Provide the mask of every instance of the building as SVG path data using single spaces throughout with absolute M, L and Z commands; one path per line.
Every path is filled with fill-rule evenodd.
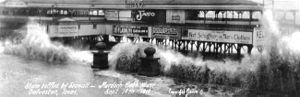
M 169 45 L 174 49 L 181 51 L 196 51 L 204 53 L 223 54 L 241 53 L 241 48 L 247 47 L 249 54 L 256 42 L 256 40 L 261 35 L 259 19 L 261 19 L 263 7 L 261 4 L 246 0 L 7 0 L 1 4 L 1 15 L 6 16 L 11 16 L 8 18 L 16 18 L 29 17 L 36 18 L 40 22 L 47 26 L 48 34 L 52 37 L 61 37 L 65 38 L 72 37 L 96 37 L 100 35 L 104 37 L 104 41 L 108 41 L 108 35 L 114 36 L 117 41 L 120 41 L 121 37 L 125 36 L 134 41 L 141 39 L 144 41 L 153 42 L 155 39 L 156 44 Z

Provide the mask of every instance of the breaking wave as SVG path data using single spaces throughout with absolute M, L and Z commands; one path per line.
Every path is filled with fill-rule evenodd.
M 83 61 L 89 63 L 90 65 L 92 61 L 91 58 L 92 54 L 89 52 L 80 52 L 81 55 L 86 55 L 84 56 L 78 57 L 79 50 L 78 52 L 70 47 L 67 47 L 57 42 L 52 42 L 46 32 L 45 27 L 37 23 L 33 22 L 29 22 L 23 29 L 25 28 L 27 31 L 20 32 L 24 35 L 24 38 L 16 41 L 20 41 L 20 43 L 15 43 L 10 40 L 6 40 L 3 44 L 4 44 L 4 53 L 18 56 L 26 58 L 32 60 L 39 60 L 55 64 L 63 64 L 71 60 L 72 61 Z
M 276 22 L 273 19 L 271 10 L 266 10 L 261 21 L 263 25 L 263 31 L 265 32 L 264 51 L 261 53 L 256 53 L 251 55 L 247 55 L 239 62 L 227 59 L 223 62 L 204 60 L 200 57 L 189 57 L 185 56 L 180 53 L 170 49 L 168 50 L 162 49 L 156 46 L 154 46 L 148 43 L 121 43 L 112 48 L 111 56 L 110 60 L 111 64 L 116 70 L 128 72 L 132 73 L 136 73 L 139 66 L 140 62 L 139 58 L 145 57 L 144 48 L 149 46 L 153 46 L 157 51 L 153 56 L 157 58 L 160 58 L 159 62 L 161 66 L 162 75 L 168 76 L 176 79 L 194 81 L 206 84 L 211 84 L 224 85 L 234 87 L 239 87 L 246 90 L 263 91 L 272 91 L 286 93 L 293 93 L 300 90 L 299 88 L 300 84 L 298 83 L 299 69 L 299 57 L 300 55 L 296 53 L 298 47 L 292 47 L 298 45 L 297 39 L 293 35 L 299 35 L 297 34 L 287 35 L 283 35 L 278 26 Z

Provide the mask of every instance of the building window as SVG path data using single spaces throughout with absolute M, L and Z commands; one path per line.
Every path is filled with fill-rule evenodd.
M 250 12 L 248 11 L 244 11 L 242 14 L 242 19 L 250 19 Z
M 260 19 L 261 17 L 261 13 L 258 11 L 256 11 L 252 13 L 252 18 L 255 19 Z
M 96 29 L 97 28 L 97 24 L 93 24 L 93 29 Z
M 239 19 L 239 13 L 237 11 L 233 11 L 233 18 L 235 19 Z
M 215 15 L 215 11 L 208 11 L 206 14 L 206 19 L 214 19 L 216 14 Z
M 98 14 L 99 16 L 103 16 L 104 14 L 103 10 L 98 10 Z
M 198 17 L 200 18 L 204 18 L 205 16 L 205 12 L 203 11 L 199 11 Z
M 66 10 L 64 10 L 64 15 L 67 15 L 68 13 L 68 11 Z
M 92 15 L 97 16 L 98 12 L 97 10 L 94 10 L 92 14 Z
M 223 19 L 224 17 L 223 18 L 223 13 L 221 11 L 217 11 L 216 14 L 216 19 Z
M 58 14 L 61 15 L 63 15 L 64 11 L 63 13 L 63 10 L 59 10 Z

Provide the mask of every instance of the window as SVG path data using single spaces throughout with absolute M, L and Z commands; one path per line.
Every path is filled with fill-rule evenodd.
M 90 14 L 91 14 L 89 10 L 81 9 L 83 10 L 78 10 L 77 12 L 78 14 L 76 15 L 81 16 L 86 16 Z
M 64 10 L 60 10 L 60 15 L 63 15 L 64 14 Z
M 255 13 L 254 11 L 252 15 L 253 19 L 260 19 L 261 17 L 261 13 L 259 11 L 255 11 Z
M 219 19 L 222 19 L 223 17 L 223 13 L 221 11 L 216 14 L 218 16 L 215 16 Z
M 238 19 L 239 17 L 239 13 L 237 11 L 233 11 L 233 17 L 234 19 Z
M 227 11 L 227 19 L 229 19 L 233 18 L 233 11 Z
M 98 11 L 96 10 L 89 10 L 88 13 L 89 16 L 97 16 L 98 15 Z
M 98 10 L 98 14 L 99 16 L 103 16 L 104 14 L 103 10 Z
M 67 15 L 68 14 L 67 10 L 64 10 L 64 15 Z
M 81 10 L 83 11 L 83 15 L 86 16 L 90 15 L 89 14 L 89 11 L 87 10 Z
M 97 10 L 93 10 L 92 15 L 97 16 L 98 15 L 98 11 Z
M 10 13 L 6 10 L 5 9 L 2 13 L 5 15 L 8 15 Z
M 51 10 L 47 10 L 47 14 L 50 15 L 55 14 L 59 14 L 60 11 L 59 11 L 55 9 L 49 9 Z
M 242 19 L 250 19 L 250 12 L 248 11 L 244 11 L 242 14 Z
M 88 15 L 93 15 L 93 11 L 89 11 Z
M 97 24 L 93 24 L 93 29 L 96 29 L 97 28 Z
M 215 11 L 208 11 L 206 14 L 206 18 L 210 18 L 214 19 L 215 17 Z
M 205 14 L 204 11 L 199 11 L 198 17 L 200 18 L 204 18 Z

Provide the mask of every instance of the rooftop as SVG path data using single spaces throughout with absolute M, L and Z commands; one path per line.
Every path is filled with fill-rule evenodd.
M 259 4 L 250 0 L 142 0 L 144 4 L 149 5 L 254 5 Z M 135 1 L 133 0 L 7 0 L 4 2 L 13 1 L 22 1 L 28 3 L 49 3 L 66 4 L 102 4 L 100 5 L 107 4 L 118 5 L 125 4 L 125 1 Z

